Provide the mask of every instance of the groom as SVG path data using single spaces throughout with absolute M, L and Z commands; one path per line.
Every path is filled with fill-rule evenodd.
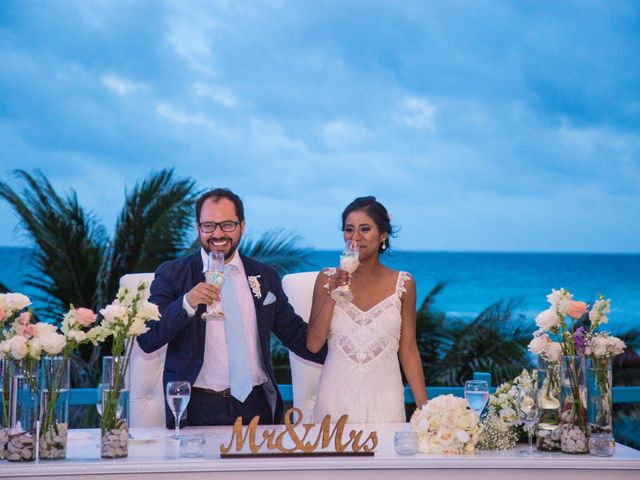
M 196 223 L 201 249 L 194 254 L 163 263 L 156 271 L 149 300 L 159 306 L 161 321 L 148 323 L 150 330 L 137 338 L 142 351 L 152 352 L 168 344 L 163 376 L 163 385 L 171 381 L 189 381 L 192 386 L 191 399 L 187 408 L 186 425 L 231 425 L 237 417 L 242 417 L 245 424 L 258 414 L 261 424 L 280 423 L 283 413 L 283 402 L 277 387 L 271 360 L 270 336 L 272 332 L 291 350 L 303 358 L 320 363 L 324 362 L 326 347 L 315 355 L 306 349 L 306 324 L 294 311 L 283 291 L 279 276 L 272 267 L 241 254 L 236 250 L 246 227 L 242 200 L 230 190 L 219 188 L 201 195 L 196 204 Z M 220 290 L 205 282 L 204 271 L 208 263 L 208 254 L 213 251 L 223 252 L 225 259 L 225 280 Z M 222 300 L 225 318 L 205 321 L 202 317 L 210 304 Z M 166 416 L 168 429 L 174 425 L 173 415 L 167 407 Z

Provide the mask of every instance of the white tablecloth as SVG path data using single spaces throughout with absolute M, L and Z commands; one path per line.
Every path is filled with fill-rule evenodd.
M 640 479 L 640 452 L 619 444 L 613 457 L 601 458 L 588 455 L 569 455 L 558 453 L 542 454 L 533 458 L 519 456 L 518 451 L 484 452 L 461 456 L 439 456 L 420 454 L 405 456 L 396 454 L 393 447 L 393 432 L 409 428 L 406 424 L 387 424 L 383 425 L 348 425 L 347 430 L 362 429 L 367 433 L 376 429 L 380 440 L 374 457 L 341 457 L 220 459 L 219 444 L 229 442 L 231 427 L 184 428 L 183 433 L 204 432 L 206 441 L 204 458 L 180 458 L 178 442 L 167 438 L 170 433 L 167 429 L 132 429 L 135 439 L 129 447 L 129 456 L 123 459 L 105 460 L 99 457 L 99 429 L 71 430 L 66 460 L 20 463 L 0 462 L 0 478 L 70 478 L 131 479 L 196 478 L 209 479 L 224 478 L 261 480 L 299 478 L 311 479 L 330 478 L 340 479 L 363 478 L 367 480 L 396 478 L 397 473 L 404 479 L 491 479 L 562 478 L 599 479 Z

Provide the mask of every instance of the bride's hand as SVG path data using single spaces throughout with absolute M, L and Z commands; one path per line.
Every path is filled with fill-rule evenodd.
M 349 284 L 349 277 L 350 277 L 349 273 L 343 270 L 337 269 L 335 273 L 328 278 L 328 289 L 329 293 L 341 286 Z

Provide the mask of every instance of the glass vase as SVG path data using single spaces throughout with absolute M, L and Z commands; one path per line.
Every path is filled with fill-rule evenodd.
M 58 356 L 54 357 L 45 356 L 41 363 L 40 384 L 41 388 L 40 403 L 40 424 L 38 453 L 41 460 L 53 460 L 66 458 L 68 420 L 69 392 L 69 359 Z
M 561 361 L 561 431 L 560 436 L 562 452 L 579 454 L 588 452 L 587 404 L 587 387 L 585 358 L 581 356 L 562 356 Z
M 539 398 L 540 416 L 536 429 L 536 448 L 540 451 L 559 451 L 561 447 L 560 443 L 560 386 L 561 382 L 560 375 L 560 366 L 559 362 L 550 362 L 541 357 L 538 357 L 538 366 L 537 385 Z
M 588 362 L 587 381 L 589 398 L 588 407 L 588 425 L 590 435 L 599 437 L 600 442 L 592 442 L 592 445 L 614 443 L 612 429 L 612 363 L 611 358 L 597 358 L 591 357 Z M 595 455 L 604 456 L 599 452 L 592 452 L 590 447 L 590 452 Z
M 102 407 L 101 430 L 101 458 L 120 458 L 128 456 L 128 419 L 129 401 L 128 356 L 107 356 L 103 358 L 102 375 Z
M 11 361 L 11 367 L 9 421 L 9 433 L 6 458 L 10 461 L 34 461 L 36 457 L 37 424 L 38 416 L 38 361 L 29 357 L 19 361 Z
M 9 428 L 10 382 L 10 364 L 9 359 L 5 357 L 6 358 L 0 358 L 0 435 L 0 460 L 6 459 L 6 450 L 8 442 Z

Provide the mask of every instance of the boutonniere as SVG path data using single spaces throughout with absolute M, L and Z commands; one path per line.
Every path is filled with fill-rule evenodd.
M 260 274 L 256 276 L 249 276 L 247 277 L 249 285 L 252 291 L 254 296 L 258 299 L 260 299 L 262 295 L 261 292 L 261 288 L 260 284 L 258 280 L 260 278 Z

